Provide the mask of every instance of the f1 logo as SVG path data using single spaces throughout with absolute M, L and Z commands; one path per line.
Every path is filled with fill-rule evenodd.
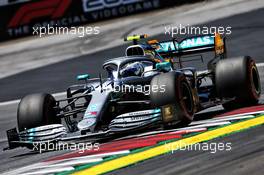
M 123 5 L 130 4 L 142 1 L 144 0 L 83 0 L 83 6 L 84 12 L 90 12 L 104 9 L 105 8 L 109 8 L 116 7 L 120 5 Z
M 11 20 L 8 25 L 8 27 L 16 27 L 22 25 L 28 24 L 29 23 L 34 19 L 42 17 L 49 16 L 53 19 L 58 18 L 64 15 L 65 12 L 71 3 L 72 0 L 41 0 L 38 2 L 33 2 L 23 5 L 16 13 Z

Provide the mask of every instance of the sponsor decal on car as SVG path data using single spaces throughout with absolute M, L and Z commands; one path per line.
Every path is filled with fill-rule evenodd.
M 214 38 L 210 36 L 205 36 L 201 37 L 196 37 L 189 39 L 185 40 L 181 43 L 180 43 L 178 47 L 181 49 L 186 49 L 196 47 L 204 46 L 214 44 Z
M 174 41 L 169 41 L 161 43 L 160 44 L 157 50 L 157 52 L 169 52 L 178 51 L 180 50 L 193 48 L 200 47 L 204 47 L 212 45 L 214 45 L 215 41 L 214 35 L 210 36 L 208 35 L 206 36 L 202 36 L 190 38 L 188 38 L 179 43 L 180 42 Z
M 159 109 L 155 109 L 151 110 L 147 110 L 143 111 L 132 112 L 120 115 L 120 117 L 128 117 L 133 116 L 144 115 L 148 115 L 156 113 L 160 113 L 162 111 Z
M 97 110 L 98 104 L 93 104 L 89 106 L 89 111 L 93 111 Z

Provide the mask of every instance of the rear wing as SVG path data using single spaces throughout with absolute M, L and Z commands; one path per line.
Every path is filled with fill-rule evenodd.
M 157 43 L 157 47 L 156 51 L 165 58 L 170 57 L 180 56 L 192 54 L 203 52 L 214 51 L 216 55 L 220 55 L 225 54 L 225 38 L 222 38 L 221 34 L 216 33 L 215 35 L 205 35 L 197 36 L 186 38 L 182 40 L 179 43 L 178 41 L 174 39 L 169 41 L 165 41 Z

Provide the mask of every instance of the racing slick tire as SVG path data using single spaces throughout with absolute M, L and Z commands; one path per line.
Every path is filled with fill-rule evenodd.
M 22 131 L 26 129 L 29 129 L 45 125 L 52 124 L 60 124 L 62 120 L 58 117 L 56 117 L 56 112 L 54 108 L 56 104 L 56 102 L 53 96 L 49 94 L 32 94 L 24 97 L 20 102 L 18 107 L 17 114 L 18 127 L 19 131 Z
M 165 73 L 158 75 L 154 77 L 153 78 L 151 82 L 151 87 L 162 87 L 165 89 L 162 91 L 158 90 L 158 91 L 151 90 L 150 97 L 151 102 L 155 108 L 156 107 L 165 106 L 171 104 L 175 105 L 175 114 L 179 120 L 173 127 L 178 126 L 186 126 L 190 123 L 192 122 L 194 114 L 195 107 L 193 97 L 193 93 L 191 88 L 183 73 L 177 72 L 168 72 L 170 73 Z
M 221 60 L 217 63 L 216 68 L 215 77 L 216 89 L 217 93 L 220 98 L 234 98 L 234 100 L 228 102 L 223 104 L 223 107 L 227 110 L 231 110 L 239 108 L 248 106 L 257 105 L 260 97 L 261 91 L 261 86 L 259 74 L 255 62 L 252 58 L 248 56 L 243 56 L 245 57 L 240 57 L 228 59 Z

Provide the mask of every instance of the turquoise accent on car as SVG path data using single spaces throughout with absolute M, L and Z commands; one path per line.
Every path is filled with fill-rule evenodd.
M 201 36 L 189 38 L 183 40 L 179 43 L 176 41 L 171 41 L 161 42 L 159 46 L 160 46 L 156 51 L 159 53 L 179 51 L 186 49 L 189 49 L 199 47 L 204 47 L 212 45 L 214 45 L 214 36 L 206 35 L 208 36 Z
M 180 51 L 182 49 L 187 49 L 197 47 L 205 46 L 214 44 L 214 37 L 210 36 L 203 36 L 201 37 L 197 37 L 191 38 L 184 40 L 180 43 L 179 42 L 179 47 Z
M 34 137 L 29 137 L 27 140 L 31 143 L 33 143 Z
M 157 63 L 156 65 L 156 69 L 162 71 L 170 71 L 171 69 L 171 63 L 167 62 L 160 62 L 162 63 Z
M 91 77 L 90 76 L 89 74 L 82 74 L 77 76 L 77 80 L 87 80 Z
M 160 110 L 162 109 L 158 108 L 153 111 L 156 113 L 160 113 L 162 111 Z
M 36 129 L 34 128 L 30 129 L 29 128 L 28 132 L 35 132 Z
M 178 50 L 176 49 L 173 41 L 167 41 L 169 42 L 164 42 L 160 43 L 160 46 L 158 50 L 157 48 L 157 52 L 165 52 L 174 51 Z

